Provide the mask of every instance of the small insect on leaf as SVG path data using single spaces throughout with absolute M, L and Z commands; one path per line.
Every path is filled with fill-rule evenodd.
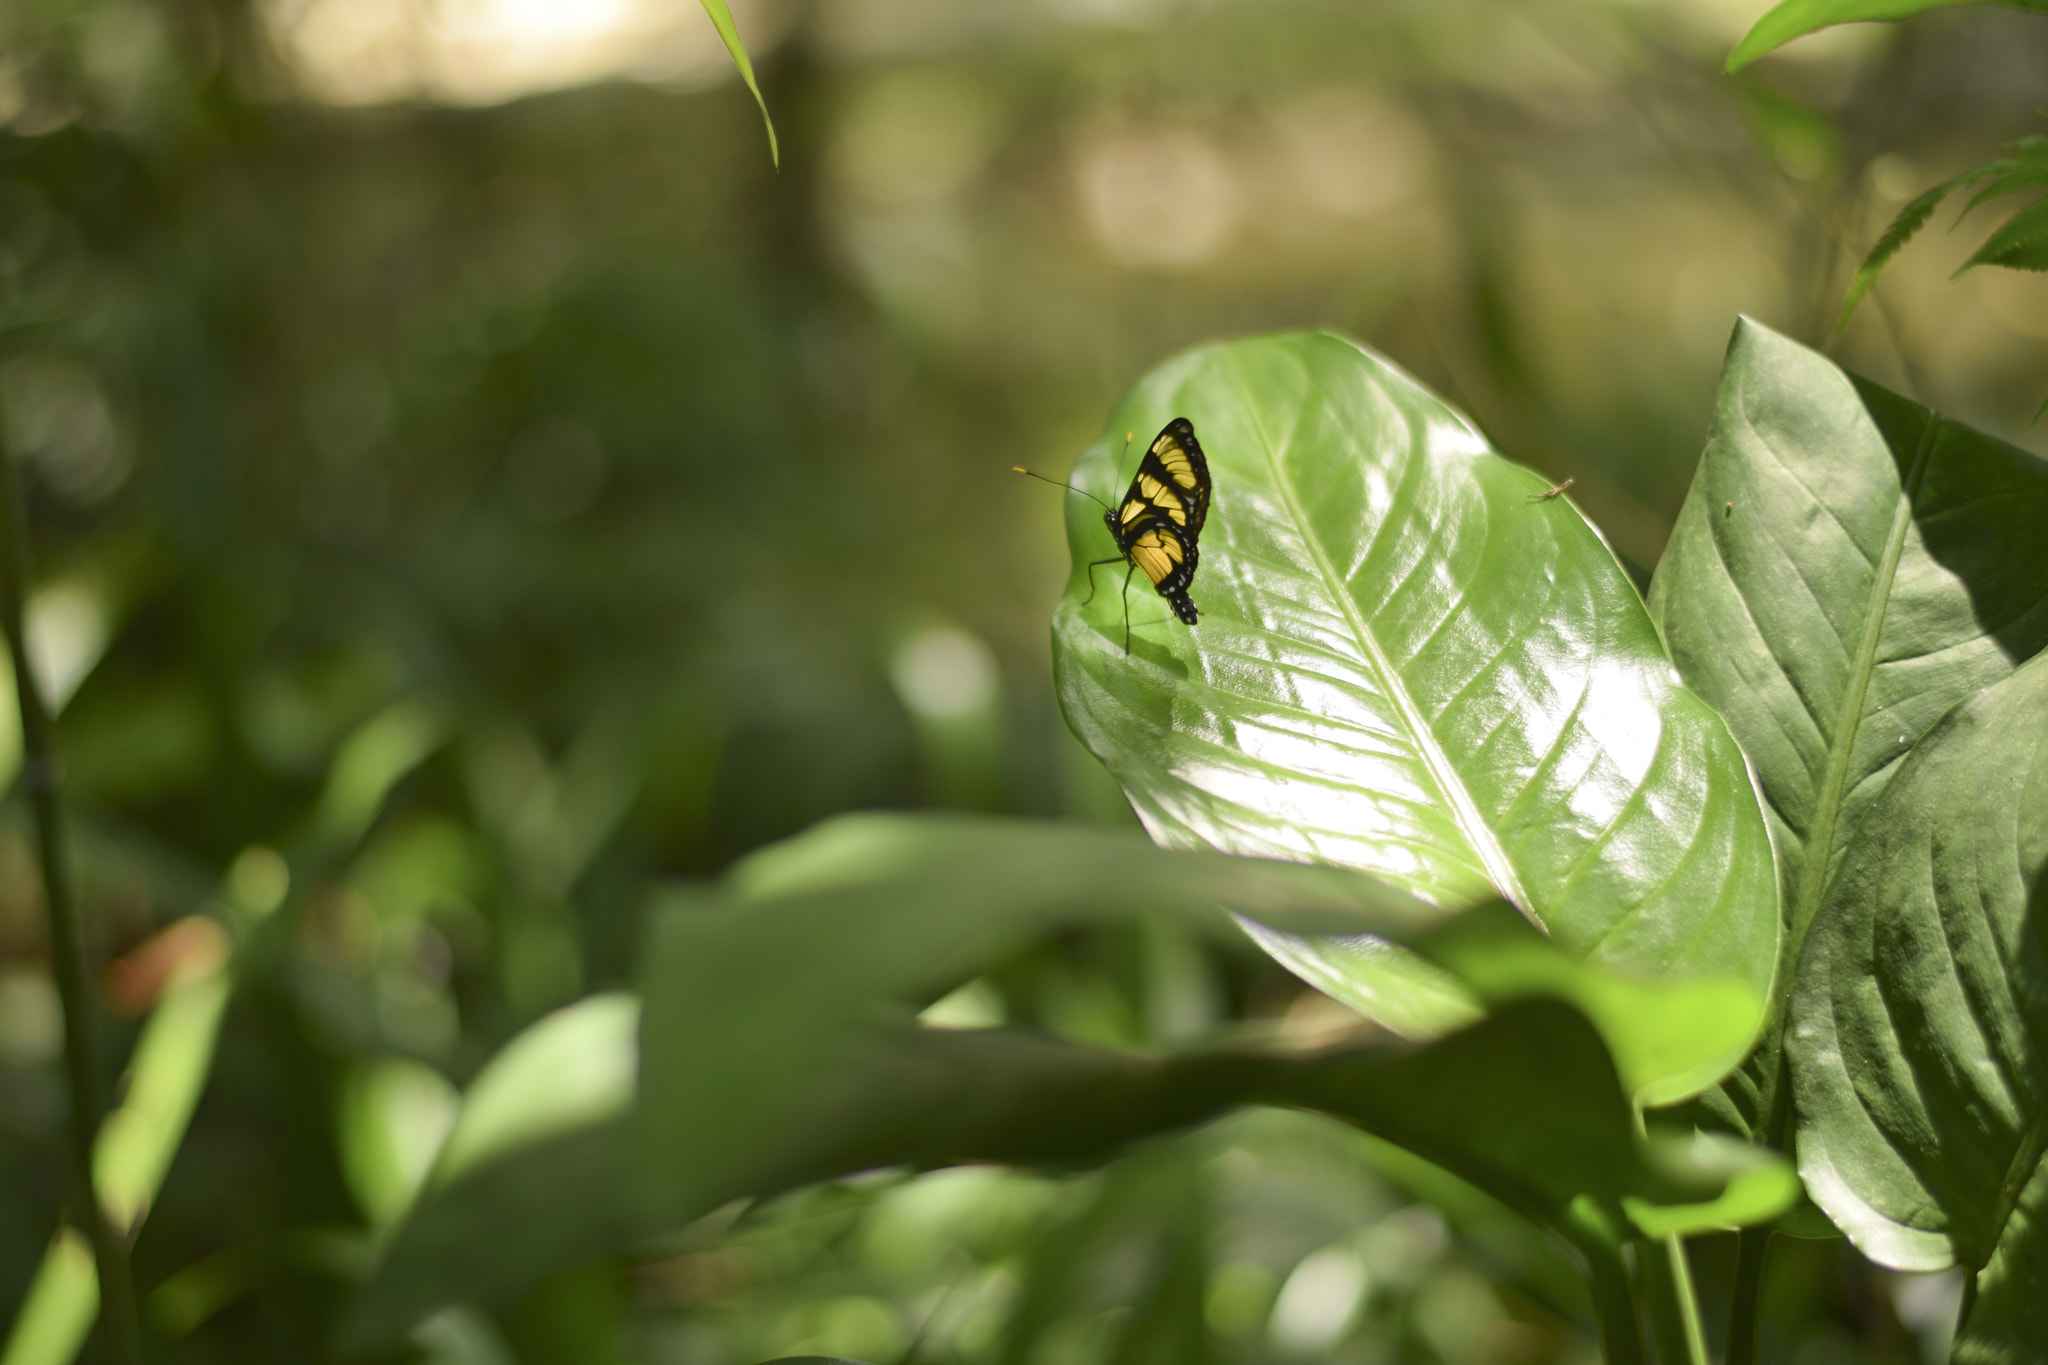
M 1128 593 L 1130 578 L 1140 569 L 1185 625 L 1195 625 L 1200 612 L 1187 592 L 1199 562 L 1198 540 L 1207 515 L 1212 489 L 1205 455 L 1187 418 L 1177 416 L 1160 431 L 1141 459 L 1138 470 L 1121 502 L 1114 507 L 1069 484 L 1059 485 L 1089 497 L 1104 507 L 1104 520 L 1119 554 L 1089 563 L 1090 601 L 1094 592 L 1094 568 L 1124 562 L 1129 566 L 1124 585 L 1125 621 L 1125 654 L 1130 652 Z M 1013 470 L 1049 483 L 1060 482 L 1015 465 Z M 1126 453 L 1135 434 L 1127 432 Z
M 1556 499 L 1574 485 L 1575 478 L 1568 478 L 1542 492 L 1529 495 L 1531 501 Z

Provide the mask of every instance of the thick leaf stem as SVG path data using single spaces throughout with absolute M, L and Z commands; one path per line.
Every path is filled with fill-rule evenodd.
M 1619 1249 L 1584 1239 L 1579 1244 L 1588 1262 L 1591 1297 L 1600 1335 L 1604 1365 L 1647 1365 L 1648 1358 L 1641 1330 L 1634 1290 L 1626 1264 Z
M 1736 1275 L 1729 1324 L 1726 1365 L 1754 1365 L 1758 1357 L 1760 1321 L 1759 1310 L 1763 1277 L 1772 1231 L 1767 1227 L 1749 1227 L 1739 1233 Z
M 1674 1235 L 1641 1244 L 1643 1275 L 1650 1314 L 1657 1339 L 1659 1359 L 1689 1365 L 1710 1365 L 1692 1277 L 1682 1238 Z
M 61 795 L 61 767 L 50 713 L 34 673 L 26 636 L 24 602 L 32 571 L 26 507 L 11 454 L 0 441 L 0 528 L 4 528 L 5 547 L 0 549 L 0 622 L 11 654 L 22 736 L 22 783 L 33 809 L 37 830 L 51 964 L 61 1006 L 70 1107 L 68 1142 L 74 1212 L 92 1244 L 100 1289 L 100 1321 L 107 1357 L 121 1365 L 139 1365 L 142 1350 L 126 1242 L 110 1225 L 94 1190 L 92 1153 L 95 1135 L 104 1112 L 92 1004 L 68 860 Z

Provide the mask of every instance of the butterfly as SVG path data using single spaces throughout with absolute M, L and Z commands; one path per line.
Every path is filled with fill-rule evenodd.
M 1104 520 L 1120 553 L 1088 564 L 1093 598 L 1093 569 L 1107 563 L 1129 562 L 1124 587 L 1126 654 L 1130 647 L 1128 588 L 1132 575 L 1141 570 L 1183 623 L 1194 625 L 1200 614 L 1188 591 L 1199 563 L 1199 539 L 1211 501 L 1212 488 L 1206 458 L 1189 420 L 1178 416 L 1167 423 L 1149 445 L 1122 500 L 1113 508 L 1106 503 Z M 1044 479 L 1020 466 L 1015 471 Z

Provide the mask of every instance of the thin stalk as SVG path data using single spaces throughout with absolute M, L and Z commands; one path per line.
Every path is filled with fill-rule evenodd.
M 1726 1365 L 1756 1365 L 1759 1345 L 1759 1308 L 1763 1276 L 1772 1231 L 1767 1227 L 1744 1228 L 1739 1234 L 1736 1274 L 1729 1324 Z
M 1726 1365 L 1754 1365 L 1759 1353 L 1760 1298 L 1772 1230 L 1767 1225 L 1742 1229 L 1738 1235 L 1738 1262 L 1729 1319 Z M 1789 1075 L 1783 1049 L 1785 1008 L 1782 994 L 1766 1023 L 1761 1098 L 1764 1104 L 1764 1123 L 1757 1139 L 1764 1145 L 1785 1151 L 1792 1121 Z
M 1697 1298 L 1683 1239 L 1673 1234 L 1657 1242 L 1642 1244 L 1645 1279 L 1653 1282 L 1648 1289 L 1661 1360 L 1683 1361 L 1686 1365 L 1710 1365 Z
M 70 1111 L 68 1151 L 75 1214 L 92 1245 L 100 1289 L 100 1327 L 107 1358 L 119 1365 L 138 1365 L 142 1358 L 138 1318 L 126 1244 L 108 1222 L 94 1189 L 92 1153 L 95 1136 L 104 1112 L 92 1003 L 70 875 L 61 794 L 62 772 L 53 725 L 30 660 L 24 625 L 24 600 L 32 572 L 26 508 L 10 452 L 0 440 L 0 516 L 4 516 L 4 547 L 0 547 L 0 622 L 11 654 L 22 736 L 22 782 L 34 811 L 52 968 L 64 1022 L 64 1055 L 68 1074 Z

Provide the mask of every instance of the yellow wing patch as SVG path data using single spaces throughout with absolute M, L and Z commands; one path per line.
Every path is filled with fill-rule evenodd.
M 1130 558 L 1155 586 L 1168 577 L 1184 558 L 1180 540 L 1155 530 L 1143 534 L 1133 541 L 1128 552 Z
M 1211 491 L 1206 458 L 1187 418 L 1177 417 L 1168 422 L 1147 449 L 1122 500 L 1103 515 L 1122 559 L 1144 574 L 1181 622 L 1194 626 L 1200 614 L 1188 591 L 1199 563 L 1198 541 L 1206 520 Z M 1126 601 L 1126 653 L 1129 648 L 1129 621 Z

